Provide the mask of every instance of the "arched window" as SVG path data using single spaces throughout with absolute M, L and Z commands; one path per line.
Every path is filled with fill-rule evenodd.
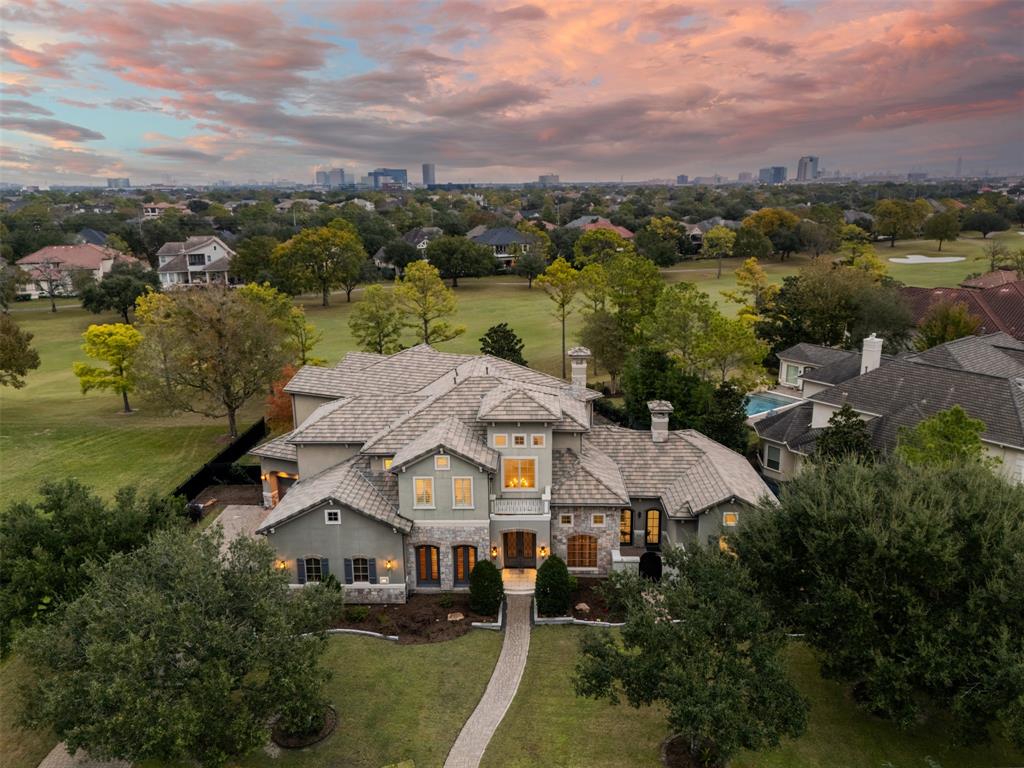
M 422 586 L 440 586 L 439 548 L 435 546 L 422 545 L 416 547 L 417 577 L 417 585 Z
M 589 535 L 573 535 L 568 538 L 567 547 L 567 565 L 571 568 L 597 568 L 597 538 Z
M 632 509 L 625 508 L 620 511 L 619 538 L 620 545 L 632 545 Z
M 476 547 L 472 546 L 465 545 L 454 547 L 453 552 L 454 574 L 454 586 L 468 586 L 470 575 L 476 563 Z

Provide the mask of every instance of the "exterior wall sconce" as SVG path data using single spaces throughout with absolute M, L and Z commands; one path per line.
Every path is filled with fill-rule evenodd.
M 287 561 L 283 560 L 276 560 L 275 567 L 279 570 L 285 570 L 287 567 Z
M 385 565 L 386 569 L 390 572 L 393 568 L 394 562 L 393 564 L 393 560 L 389 558 L 388 560 L 387 558 Z
M 548 548 L 545 546 L 541 546 L 539 549 L 539 556 L 542 558 L 546 558 L 548 555 Z
M 498 556 L 498 550 L 497 546 L 492 544 L 491 548 L 490 549 L 490 555 L 491 559 L 496 559 Z

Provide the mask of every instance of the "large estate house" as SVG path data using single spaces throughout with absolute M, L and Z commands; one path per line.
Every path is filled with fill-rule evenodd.
M 157 252 L 158 263 L 157 270 L 163 289 L 188 285 L 218 283 L 225 284 L 230 282 L 229 269 L 236 253 L 218 237 L 210 235 L 190 236 L 184 242 L 167 242 Z
M 940 411 L 959 405 L 969 416 L 986 423 L 981 439 L 988 455 L 999 460 L 999 471 L 1012 481 L 1024 483 L 1024 343 L 1001 331 L 982 336 L 969 336 L 919 352 L 894 357 L 882 354 L 882 340 L 873 334 L 864 340 L 861 352 L 801 343 L 780 352 L 779 391 L 788 391 L 794 399 L 791 403 L 751 420 L 760 440 L 760 459 L 764 476 L 774 481 L 791 479 L 814 452 L 816 440 L 834 413 L 848 404 L 866 423 L 874 448 L 883 454 L 895 446 L 902 428 L 910 428 Z
M 69 296 L 75 293 L 75 275 L 86 274 L 98 281 L 111 270 L 115 263 L 140 263 L 136 258 L 106 246 L 89 243 L 47 246 L 19 259 L 16 263 L 25 273 L 27 280 L 17 288 L 18 294 L 35 299 L 44 296 Z
M 669 546 L 720 545 L 749 509 L 770 491 L 746 459 L 694 430 L 669 431 L 670 403 L 651 401 L 652 428 L 639 431 L 596 422 L 591 404 L 601 394 L 585 387 L 589 350 L 571 349 L 572 381 L 565 381 L 495 357 L 450 354 L 422 344 L 390 356 L 351 352 L 335 368 L 304 366 L 284 389 L 292 398 L 295 429 L 253 449 L 260 460 L 265 506 L 271 508 L 256 532 L 266 535 L 296 585 L 334 575 L 345 584 L 346 598 L 354 602 L 404 602 L 409 591 L 466 589 L 476 560 L 486 557 L 504 569 L 534 569 L 552 553 L 562 557 L 574 573 L 600 575 L 619 569 L 637 569 L 642 554 Z

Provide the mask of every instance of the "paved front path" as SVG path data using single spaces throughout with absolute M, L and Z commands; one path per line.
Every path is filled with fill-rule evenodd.
M 509 594 L 507 598 L 507 612 L 504 642 L 497 662 L 487 687 L 480 701 L 461 731 L 445 762 L 445 768 L 477 768 L 492 737 L 513 699 L 520 683 L 528 655 L 531 628 L 530 613 L 532 594 Z
M 40 764 L 38 768 L 131 768 L 131 764 L 123 761 L 102 762 L 90 759 L 84 751 L 80 750 L 73 756 L 69 755 L 63 741 L 54 748 Z
M 242 537 L 254 538 L 256 529 L 268 514 L 270 510 L 258 505 L 228 505 L 211 525 L 208 530 L 220 526 L 223 532 L 222 552 L 226 553 L 231 542 L 237 538 Z

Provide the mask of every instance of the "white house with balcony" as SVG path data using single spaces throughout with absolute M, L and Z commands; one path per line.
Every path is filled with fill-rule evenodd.
M 569 382 L 487 355 L 456 355 L 420 345 L 389 356 L 351 352 L 334 368 L 304 366 L 285 388 L 293 403 L 294 429 L 258 447 L 267 515 L 256 532 L 266 535 L 296 585 L 335 575 L 345 586 L 347 599 L 354 602 L 402 602 L 410 591 L 465 590 L 476 561 L 490 558 L 499 568 L 531 571 L 553 553 L 563 558 L 573 573 L 603 575 L 616 568 L 636 568 L 642 554 L 670 546 L 716 545 L 769 490 L 745 459 L 693 430 L 670 431 L 671 404 L 651 402 L 652 429 L 637 431 L 593 422 L 592 401 L 602 395 L 586 387 L 589 350 L 571 349 L 572 378 Z
M 218 237 L 209 235 L 193 236 L 182 242 L 166 242 L 157 253 L 158 264 L 157 271 L 163 288 L 173 288 L 190 285 L 218 283 L 216 284 L 230 284 L 230 266 L 236 253 Z

